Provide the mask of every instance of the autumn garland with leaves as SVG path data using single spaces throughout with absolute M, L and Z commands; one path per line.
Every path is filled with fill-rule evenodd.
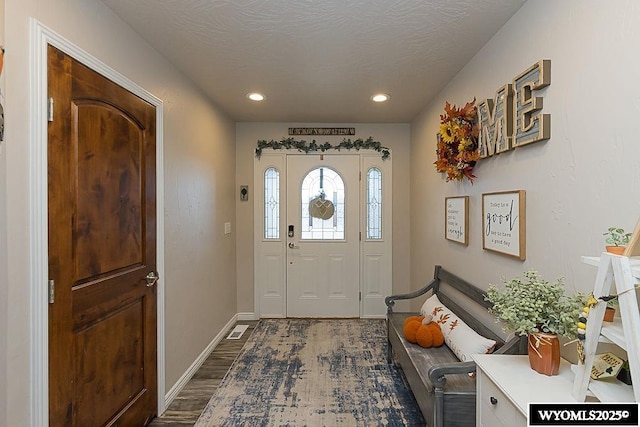
M 479 130 L 477 124 L 477 111 L 474 100 L 461 108 L 445 103 L 445 114 L 440 116 L 441 122 L 436 151 L 438 159 L 434 163 L 438 172 L 446 172 L 448 181 L 456 180 L 461 181 L 466 177 L 472 184 L 475 177 L 472 172 L 474 165 L 479 158 L 478 149 L 478 140 Z

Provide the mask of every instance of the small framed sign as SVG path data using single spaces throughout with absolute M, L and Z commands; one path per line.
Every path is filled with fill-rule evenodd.
M 469 196 L 459 196 L 457 197 L 449 197 L 445 198 L 445 239 L 460 243 L 466 246 L 468 245 L 469 206 Z
M 516 190 L 502 192 L 484 193 L 482 197 L 483 249 L 492 251 L 515 257 L 521 260 L 526 260 L 526 203 L 524 190 Z

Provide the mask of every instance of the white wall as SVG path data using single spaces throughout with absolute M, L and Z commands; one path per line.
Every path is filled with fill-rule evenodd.
M 413 288 L 418 287 L 426 277 L 432 274 L 432 265 L 439 263 L 483 288 L 534 267 L 549 279 L 565 275 L 568 291 L 591 291 L 597 270 L 580 262 L 580 255 L 598 255 L 603 249 L 603 231 L 613 225 L 632 230 L 640 217 L 640 147 L 637 124 L 640 111 L 640 88 L 637 84 L 640 58 L 636 53 L 640 44 L 640 5 L 632 1 L 537 0 L 527 2 L 412 123 L 412 157 L 411 162 L 412 206 L 411 279 Z M 551 59 L 551 85 L 542 92 L 545 113 L 551 114 L 551 139 L 480 161 L 474 170 L 477 177 L 474 184 L 446 182 L 434 169 L 436 135 L 445 100 L 461 106 L 475 97 L 479 100 L 493 98 L 496 90 L 539 59 Z M 527 257 L 525 262 L 483 250 L 481 230 L 481 193 L 517 189 L 526 189 Z M 443 239 L 444 197 L 453 195 L 470 195 L 470 243 L 467 248 Z
M 289 127 L 356 127 L 356 135 L 350 139 L 361 138 L 365 139 L 370 136 L 392 150 L 393 166 L 393 183 L 392 187 L 393 207 L 393 293 L 409 292 L 409 241 L 410 237 L 409 216 L 409 172 L 408 167 L 410 155 L 410 129 L 408 124 L 341 124 L 269 123 L 238 123 L 236 127 L 236 200 L 238 312 L 254 312 L 253 283 L 254 279 L 253 260 L 253 203 L 256 198 L 253 188 L 253 173 L 255 150 L 258 140 L 279 140 L 287 136 Z M 301 136 L 294 139 L 310 141 L 314 139 L 319 143 L 328 141 L 334 144 L 339 143 L 344 137 Z M 250 185 L 250 197 L 248 202 L 239 202 L 239 185 Z M 401 310 L 403 305 L 398 302 L 398 306 Z
M 234 192 L 235 127 L 233 123 L 203 96 L 172 66 L 98 0 L 4 0 L 7 49 L 5 68 L 7 125 L 6 140 L 0 148 L 0 252 L 1 304 L 0 325 L 3 337 L 0 343 L 0 361 L 6 374 L 1 376 L 0 426 L 29 426 L 29 357 L 30 353 L 29 306 L 29 236 L 29 171 L 30 126 L 29 121 L 29 18 L 33 17 L 164 101 L 165 191 L 165 211 L 158 213 L 165 218 L 166 296 L 166 389 L 170 388 L 235 313 L 235 244 L 232 237 L 223 235 L 223 224 L 235 217 Z
M 4 331 L 7 331 L 8 284 L 7 269 L 7 245 L 8 247 L 6 214 L 7 210 L 6 201 L 6 164 L 5 145 L 3 141 L 0 141 L 0 331 L 3 331 L 0 335 L 0 426 L 6 426 L 7 384 L 7 335 Z M 0 0 L 0 45 L 4 46 L 5 38 L 5 25 L 4 0 Z M 0 76 L 0 91 L 3 93 L 0 99 L 5 108 L 4 96 L 6 89 L 4 82 L 4 71 Z

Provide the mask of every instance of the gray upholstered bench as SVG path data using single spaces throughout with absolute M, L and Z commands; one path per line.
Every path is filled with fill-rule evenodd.
M 403 334 L 403 323 L 407 317 L 418 313 L 397 313 L 393 311 L 394 301 L 413 299 L 425 295 L 436 295 L 442 304 L 477 333 L 496 342 L 493 353 L 508 354 L 526 354 L 526 342 L 517 337 L 506 343 L 503 339 L 488 328 L 471 311 L 479 314 L 486 311 L 491 304 L 484 300 L 485 292 L 442 268 L 436 265 L 433 279 L 421 289 L 411 293 L 386 297 L 388 341 L 388 362 L 394 360 L 402 369 L 427 424 L 436 427 L 475 426 L 476 391 L 475 376 L 475 361 L 462 361 L 446 344 L 438 348 L 423 348 L 406 340 Z

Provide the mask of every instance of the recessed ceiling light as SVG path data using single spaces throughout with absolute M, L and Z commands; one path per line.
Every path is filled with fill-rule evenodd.
M 247 92 L 246 97 L 253 101 L 262 101 L 266 99 L 266 97 L 262 94 L 255 92 L 251 92 L 253 93 L 248 93 Z
M 371 100 L 375 102 L 383 102 L 387 101 L 390 97 L 388 94 L 380 93 L 381 94 L 376 94 L 371 97 Z

